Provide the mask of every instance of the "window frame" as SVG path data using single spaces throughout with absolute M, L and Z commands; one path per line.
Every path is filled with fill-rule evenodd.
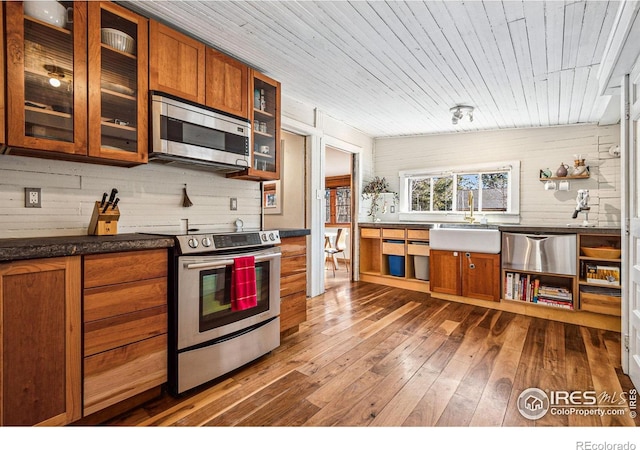
M 437 177 L 481 173 L 508 171 L 510 175 L 507 191 L 507 211 L 478 211 L 474 209 L 474 216 L 480 217 L 484 216 L 489 222 L 510 223 L 520 223 L 520 168 L 521 164 L 519 160 L 473 164 L 461 166 L 414 169 L 399 172 L 400 201 L 399 206 L 399 219 L 405 221 L 462 222 L 469 210 L 455 211 L 410 211 L 411 200 L 409 196 L 409 180 L 418 177 Z M 457 187 L 454 176 L 453 189 L 453 200 L 455 209 L 455 203 Z
M 337 225 L 348 226 L 353 220 L 353 190 L 351 184 L 351 175 L 344 175 L 342 176 L 331 176 L 325 178 L 325 212 L 328 205 L 329 207 L 329 216 L 325 218 L 324 226 L 333 226 Z M 350 201 L 349 206 L 349 215 L 352 221 L 346 222 L 337 222 L 337 189 L 348 189 L 350 192 L 349 197 Z M 329 203 L 327 206 L 327 199 Z

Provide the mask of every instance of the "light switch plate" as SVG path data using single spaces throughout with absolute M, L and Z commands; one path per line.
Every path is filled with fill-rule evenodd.
M 41 198 L 41 188 L 31 188 L 25 187 L 25 207 L 30 208 L 41 208 L 42 199 Z
M 237 209 L 237 198 L 230 198 L 230 210 L 232 211 L 236 211 Z

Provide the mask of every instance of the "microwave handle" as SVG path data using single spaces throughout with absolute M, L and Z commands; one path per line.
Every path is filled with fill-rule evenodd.
M 234 261 L 233 259 L 228 259 L 224 260 L 220 260 L 204 262 L 196 263 L 185 263 L 184 267 L 189 270 L 194 269 L 205 269 L 220 268 L 228 266 L 233 265 Z M 254 257 L 256 262 L 260 262 L 275 258 L 274 255 Z

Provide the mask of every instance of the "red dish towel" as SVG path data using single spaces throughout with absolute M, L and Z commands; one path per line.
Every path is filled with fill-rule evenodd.
M 247 256 L 234 258 L 234 263 L 232 271 L 231 290 L 231 311 L 240 311 L 257 306 L 257 296 L 256 279 L 255 260 L 254 256 Z

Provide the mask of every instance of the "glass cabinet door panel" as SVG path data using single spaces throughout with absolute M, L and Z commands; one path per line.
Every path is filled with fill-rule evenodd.
M 17 146 L 81 154 L 86 152 L 86 116 L 82 107 L 86 102 L 86 25 L 85 18 L 86 4 L 82 2 L 57 2 L 59 16 L 42 17 L 36 2 L 7 2 L 6 8 L 8 33 L 7 42 L 11 57 L 7 59 L 8 104 L 13 112 L 9 118 L 8 137 L 9 143 Z
M 146 142 L 146 125 L 141 117 L 146 113 L 146 77 L 141 69 L 141 64 L 147 65 L 146 52 L 146 19 L 109 2 L 89 2 L 90 61 L 89 86 L 90 98 L 89 111 L 90 133 L 90 155 L 102 158 L 140 163 L 146 161 L 146 145 L 140 141 Z M 143 79 L 143 89 L 139 86 Z
M 25 68 L 24 75 L 25 97 L 25 133 L 29 136 L 73 142 L 74 138 L 74 133 L 72 116 L 73 112 L 73 41 L 72 34 L 66 30 L 57 30 L 45 24 L 25 18 Z
M 252 126 L 253 144 L 253 169 L 264 173 L 260 175 L 268 179 L 275 179 L 279 177 L 279 160 L 280 106 L 280 93 L 278 83 L 266 77 L 254 72 L 253 77 L 253 122 Z
M 101 147 L 113 148 L 130 152 L 137 152 L 137 113 L 138 109 L 137 86 L 138 73 L 136 56 L 137 26 L 121 17 L 103 9 L 101 13 L 101 103 L 102 107 L 101 116 Z

